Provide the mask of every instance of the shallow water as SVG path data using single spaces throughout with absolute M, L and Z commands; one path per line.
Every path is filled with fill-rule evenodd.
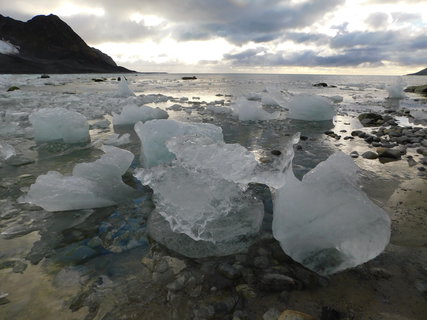
M 133 302 L 126 297 L 125 288 L 137 277 L 145 277 L 139 262 L 154 244 L 147 237 L 145 223 L 153 207 L 148 188 L 144 188 L 131 178 L 128 182 L 139 189 L 139 197 L 132 201 L 108 208 L 51 213 L 46 212 L 40 208 L 17 202 L 18 198 L 24 194 L 39 175 L 52 169 L 68 175 L 76 163 L 95 161 L 102 153 L 96 146 L 113 132 L 131 134 L 131 143 L 121 147 L 133 152 L 136 156 L 132 168 L 139 167 L 140 144 L 132 126 L 90 130 L 92 144 L 70 148 L 37 146 L 32 137 L 31 126 L 25 116 L 20 119 L 18 112 L 30 113 L 41 107 L 63 107 L 83 113 L 91 124 L 103 119 L 111 119 L 111 112 L 118 113 L 132 98 L 114 98 L 117 87 L 116 75 L 52 75 L 50 79 L 40 79 L 35 75 L 2 75 L 0 79 L 0 115 L 3 121 L 0 130 L 0 139 L 10 144 L 31 163 L 19 166 L 3 165 L 0 169 L 0 235 L 0 292 L 9 293 L 8 297 L 0 301 L 0 318 L 15 319 L 79 319 L 91 312 L 95 312 L 94 318 L 101 319 L 115 305 Z M 386 88 L 396 82 L 396 77 L 361 76 L 200 74 L 195 81 L 183 81 L 180 74 L 149 75 L 134 74 L 126 75 L 131 89 L 138 95 L 159 94 L 170 97 L 166 101 L 148 104 L 164 109 L 177 103 L 183 106 L 184 111 L 169 111 L 170 118 L 183 121 L 206 122 L 222 126 L 226 143 L 239 143 L 252 151 L 258 158 L 268 155 L 270 151 L 284 149 L 293 133 L 299 132 L 308 139 L 299 143 L 301 149 L 296 151 L 293 168 L 299 178 L 337 150 L 362 153 L 368 149 L 364 141 L 336 140 L 324 135 L 325 130 L 346 131 L 343 136 L 362 126 L 355 117 L 358 112 L 407 109 L 423 114 L 427 109 L 426 100 L 422 97 L 410 94 L 403 100 L 387 99 L 388 94 Z M 206 110 L 207 104 L 228 107 L 234 98 L 250 93 L 260 92 L 269 87 L 274 87 L 294 93 L 308 93 L 329 96 L 341 95 L 344 101 L 338 104 L 339 111 L 334 121 L 312 122 L 281 119 L 264 122 L 240 122 L 228 116 L 215 114 Z M 399 185 L 416 177 L 416 168 L 409 168 L 405 161 L 383 164 L 358 158 L 356 162 L 361 169 L 361 186 L 374 201 L 383 207 Z M 91 310 L 87 306 L 77 307 L 73 298 L 87 286 L 96 286 L 96 296 L 92 298 L 99 303 L 97 310 Z M 426 84 L 422 77 L 402 77 L 408 86 Z M 318 88 L 312 85 L 319 82 L 326 82 L 337 87 Z M 13 133 L 3 128 L 15 121 L 18 127 Z M 21 90 L 5 92 L 12 85 L 19 86 Z M 402 123 L 412 124 L 413 119 L 401 118 Z M 106 77 L 104 82 L 95 82 L 90 79 Z M 416 155 L 415 150 L 409 150 L 408 154 Z

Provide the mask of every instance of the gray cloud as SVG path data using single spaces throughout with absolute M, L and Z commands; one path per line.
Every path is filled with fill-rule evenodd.
M 385 13 L 379 12 L 378 12 L 370 15 L 365 21 L 370 27 L 377 29 L 382 28 L 384 28 L 388 25 L 388 21 L 389 15 Z

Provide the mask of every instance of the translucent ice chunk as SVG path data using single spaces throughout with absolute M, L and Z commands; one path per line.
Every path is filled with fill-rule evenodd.
M 235 103 L 231 106 L 233 114 L 241 121 L 269 120 L 277 118 L 277 113 L 269 113 L 262 109 L 262 103 L 258 101 L 252 101 L 242 97 L 237 99 Z
M 405 84 L 401 77 L 398 77 L 395 83 L 387 87 L 388 94 L 388 98 L 393 99 L 404 99 L 406 96 L 404 92 Z
M 115 96 L 118 97 L 126 98 L 128 97 L 135 96 L 134 92 L 129 88 L 126 78 L 123 76 L 122 75 L 119 79 L 119 83 L 118 90 Z
M 34 130 L 34 135 L 37 142 L 45 142 L 61 140 L 65 143 L 81 143 L 90 141 L 89 130 L 89 125 L 86 118 L 80 113 L 57 107 L 58 108 L 44 108 L 32 113 L 29 118 L 29 119 L 33 126 Z
M 2 141 L 0 141 L 0 160 L 6 160 L 15 155 L 16 155 L 16 151 L 14 147 Z
M 339 152 L 334 154 L 311 171 L 305 175 L 301 182 L 294 177 L 292 170 L 288 170 L 287 183 L 275 193 L 274 202 L 273 235 L 280 243 L 284 251 L 294 259 L 319 274 L 328 275 L 363 263 L 375 257 L 383 251 L 390 238 L 390 219 L 387 213 L 373 203 L 358 187 L 356 181 L 358 167 L 353 162 L 351 158 L 343 153 Z
M 141 142 L 141 161 L 146 169 L 163 163 L 168 163 L 176 157 L 166 148 L 165 142 L 173 137 L 186 135 L 205 136 L 209 137 L 215 141 L 222 141 L 223 137 L 221 128 L 211 124 L 198 123 L 186 123 L 173 120 L 152 120 L 145 123 L 137 122 L 134 128 Z
M 310 121 L 319 121 L 332 120 L 336 112 L 335 108 L 326 98 L 315 95 L 304 94 L 300 94 L 295 96 L 291 98 L 286 106 L 289 110 L 287 117 L 291 119 Z
M 31 185 L 28 194 L 22 200 L 29 203 L 35 204 L 48 211 L 61 211 L 82 209 L 103 207 L 116 204 L 130 197 L 136 195 L 134 189 L 124 184 L 121 177 L 129 167 L 134 157 L 131 152 L 111 146 L 103 146 L 104 155 L 99 159 L 94 162 L 77 164 L 74 168 L 72 176 L 64 176 L 58 172 L 54 171 L 50 171 L 45 175 L 41 175 L 37 178 L 35 183 Z
M 170 227 L 174 232 L 183 233 L 195 240 L 215 242 L 233 242 L 240 237 L 254 235 L 259 231 L 264 213 L 262 202 L 256 199 L 248 193 L 243 192 L 237 184 L 225 180 L 206 171 L 200 171 L 196 172 L 188 170 L 178 165 L 172 166 L 161 166 L 151 169 L 139 171 L 135 176 L 145 184 L 149 184 L 153 190 L 156 210 L 169 223 Z
M 293 145 L 299 141 L 299 134 L 296 134 L 290 141 L 287 147 L 283 150 L 279 156 L 276 156 L 266 163 L 259 163 L 255 158 L 254 154 L 239 144 L 227 144 L 221 141 L 216 142 L 207 137 L 182 136 L 171 138 L 166 144 L 168 149 L 175 154 L 177 159 L 181 166 L 193 171 L 204 170 L 223 179 L 243 185 L 242 187 L 252 182 L 262 183 L 274 188 L 280 188 L 286 181 L 286 171 L 289 167 L 294 156 Z
M 147 106 L 143 106 L 139 107 L 136 105 L 133 104 L 124 106 L 122 110 L 120 115 L 113 112 L 113 125 L 119 126 L 122 125 L 129 125 L 134 124 L 139 121 L 145 122 L 146 121 L 156 119 L 167 119 L 169 116 L 167 112 L 159 108 L 152 108 Z

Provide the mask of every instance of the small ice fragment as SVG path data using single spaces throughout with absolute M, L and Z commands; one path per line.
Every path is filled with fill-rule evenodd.
M 222 129 L 221 128 L 211 124 L 197 123 L 186 123 L 173 120 L 160 119 L 162 120 L 152 120 L 145 123 L 140 122 L 136 123 L 134 128 L 141 142 L 141 161 L 146 169 L 163 163 L 168 163 L 176 157 L 166 148 L 165 142 L 173 137 L 189 135 L 204 136 L 210 137 L 214 141 L 223 141 Z
M 128 83 L 126 78 L 122 75 L 123 76 L 119 77 L 119 85 L 117 93 L 114 95 L 117 97 L 127 98 L 128 97 L 135 96 L 134 92 L 129 88 Z
M 54 171 L 49 171 L 46 175 L 41 175 L 37 178 L 35 183 L 31 185 L 28 194 L 23 197 L 22 201 L 37 205 L 48 211 L 63 211 L 102 207 L 114 205 L 126 199 L 135 195 L 135 190 L 123 183 L 122 176 L 130 166 L 134 157 L 131 152 L 111 146 L 103 146 L 102 149 L 105 153 L 102 157 L 94 162 L 77 164 L 74 168 L 72 176 L 64 176 L 58 172 Z
M 252 101 L 247 99 L 241 96 L 235 103 L 231 105 L 232 111 L 235 116 L 241 121 L 269 120 L 277 118 L 277 113 L 269 113 L 262 109 L 262 104 L 258 101 Z
M 287 182 L 283 187 L 277 190 L 274 196 L 273 235 L 280 243 L 284 251 L 295 260 L 312 270 L 323 275 L 328 275 L 367 262 L 381 253 L 389 242 L 390 236 L 390 219 L 386 212 L 374 204 L 359 188 L 356 180 L 358 168 L 350 157 L 341 152 L 337 152 L 304 176 L 303 180 L 299 181 L 293 174 L 292 170 L 288 170 Z
M 29 118 L 29 119 L 33 126 L 34 130 L 34 135 L 37 142 L 46 142 L 62 140 L 65 143 L 82 143 L 90 141 L 89 130 L 89 125 L 86 118 L 81 114 L 77 112 L 58 107 L 54 108 L 44 108 L 32 113 Z
M 167 112 L 159 108 L 152 108 L 147 106 L 143 106 L 139 107 L 133 104 L 131 104 L 123 107 L 120 115 L 113 112 L 113 125 L 119 126 L 122 125 L 131 125 L 136 123 L 140 121 L 144 122 L 155 119 L 167 119 L 169 116 Z
M 0 160 L 6 160 L 10 158 L 15 155 L 16 155 L 16 151 L 14 147 L 6 143 L 7 142 L 0 141 Z
M 396 81 L 394 84 L 387 87 L 388 94 L 388 98 L 393 99 L 403 99 L 407 96 L 404 94 L 404 90 L 405 84 L 402 78 L 400 77 L 399 76 L 396 80 Z

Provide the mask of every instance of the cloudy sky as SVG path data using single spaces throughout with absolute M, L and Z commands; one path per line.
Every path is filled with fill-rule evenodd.
M 427 0 L 193 0 L 16 0 L 0 0 L 0 14 L 25 21 L 38 14 L 56 14 L 67 23 L 89 44 L 110 55 L 119 64 L 138 71 L 197 72 L 253 72 L 276 73 L 373 74 L 404 74 L 417 71 L 427 67 Z

